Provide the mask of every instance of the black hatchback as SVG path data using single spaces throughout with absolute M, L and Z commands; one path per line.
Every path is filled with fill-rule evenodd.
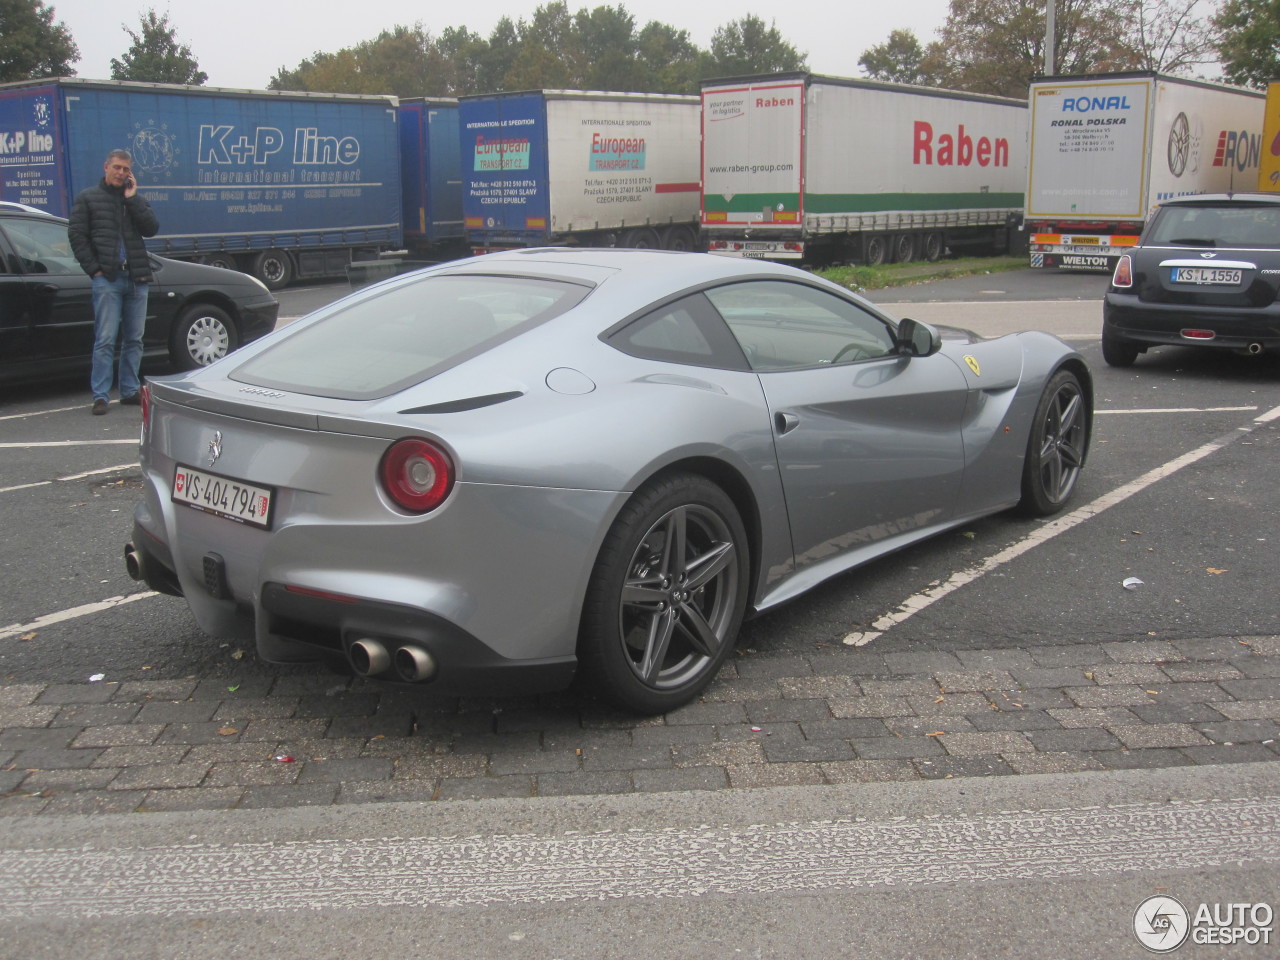
M 1149 222 L 1137 246 L 1119 260 L 1105 297 L 1102 342 L 1104 360 L 1111 366 L 1131 366 L 1139 354 L 1157 345 L 1200 346 L 1256 355 L 1280 346 L 1280 194 L 1195 195 L 1163 202 Z
M 67 237 L 67 221 L 19 204 L 0 202 L 0 384 L 24 381 L 89 370 L 94 337 L 91 282 L 74 257 Z M 143 360 L 160 360 L 183 371 L 206 365 L 238 347 L 273 330 L 280 305 L 267 288 L 255 278 L 227 269 L 151 256 L 154 280 L 149 289 Z

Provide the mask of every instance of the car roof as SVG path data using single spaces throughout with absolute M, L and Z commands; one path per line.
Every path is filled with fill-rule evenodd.
M 27 205 L 10 201 L 0 201 L 0 213 L 11 213 L 34 214 L 47 217 L 54 218 L 52 214 L 50 214 L 46 211 Z
M 795 267 L 754 259 L 746 259 L 701 253 L 674 252 L 650 249 L 543 247 L 507 251 L 453 261 L 432 269 L 431 273 L 508 273 L 513 275 L 558 277 L 596 285 L 606 277 L 621 279 L 662 278 L 663 286 L 679 287 L 705 281 L 775 274 L 781 279 L 810 279 L 809 275 Z
M 1179 197 L 1161 201 L 1160 206 L 1179 206 L 1203 204 L 1216 204 L 1220 205 L 1233 203 L 1264 204 L 1280 205 L 1280 194 L 1248 193 L 1228 193 L 1224 194 L 1201 194 Z

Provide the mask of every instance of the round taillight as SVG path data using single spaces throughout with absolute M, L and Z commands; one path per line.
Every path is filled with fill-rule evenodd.
M 453 463 L 442 449 L 429 441 L 419 438 L 408 438 L 397 441 L 384 453 L 379 470 L 380 481 L 386 493 L 397 506 L 411 513 L 426 513 L 436 508 L 446 499 L 452 488 L 454 480 Z

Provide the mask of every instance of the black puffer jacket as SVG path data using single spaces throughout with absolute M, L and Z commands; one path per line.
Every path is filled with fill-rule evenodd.
M 159 228 L 158 219 L 141 192 L 127 199 L 123 189 L 110 186 L 104 178 L 97 186 L 85 189 L 76 198 L 69 220 L 69 237 L 73 252 L 84 271 L 91 276 L 100 271 L 109 279 L 114 280 L 120 272 L 119 241 L 122 232 L 127 258 L 129 275 L 136 283 L 152 280 L 152 271 L 143 240 L 156 234 Z

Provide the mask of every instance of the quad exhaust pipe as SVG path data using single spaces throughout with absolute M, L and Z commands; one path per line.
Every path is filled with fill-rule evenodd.
M 1251 343 L 1247 346 L 1246 350 L 1249 355 L 1258 355 L 1262 353 L 1264 349 L 1263 345 L 1260 343 L 1254 342 L 1256 343 Z
M 436 674 L 437 664 L 431 654 L 420 646 L 408 644 L 398 646 L 393 652 L 381 641 L 370 638 L 363 638 L 350 644 L 347 651 L 350 664 L 357 675 L 365 677 L 374 677 L 392 672 L 402 681 L 416 683 L 431 679 Z

